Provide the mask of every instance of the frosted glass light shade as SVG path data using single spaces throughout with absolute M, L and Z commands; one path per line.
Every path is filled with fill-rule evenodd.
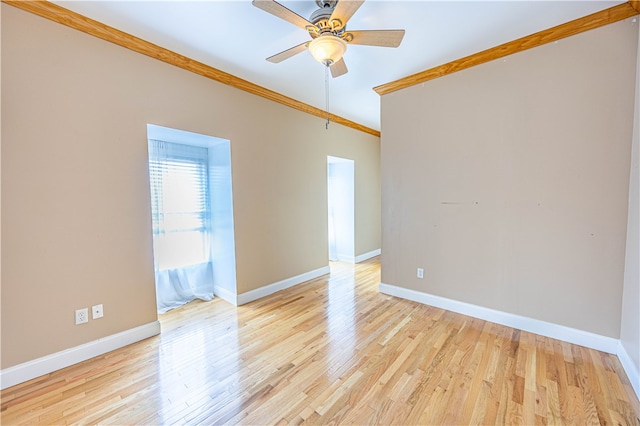
M 316 61 L 328 66 L 340 60 L 346 51 L 347 47 L 347 43 L 343 39 L 331 34 L 325 34 L 327 35 L 322 35 L 316 38 L 309 44 L 308 49 Z

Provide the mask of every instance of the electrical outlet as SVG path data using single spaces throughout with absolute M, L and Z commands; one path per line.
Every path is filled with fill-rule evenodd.
M 77 325 L 81 324 L 86 323 L 89 321 L 88 310 L 88 308 L 83 308 L 75 311 L 75 324 Z
M 103 311 L 103 305 L 101 304 L 97 305 L 92 306 L 92 317 L 94 320 L 97 319 L 102 318 L 104 314 Z
M 422 268 L 417 268 L 417 278 L 423 279 L 424 277 L 424 269 Z

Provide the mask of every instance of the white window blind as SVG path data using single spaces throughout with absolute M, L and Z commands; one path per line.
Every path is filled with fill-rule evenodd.
M 208 184 L 208 152 L 207 148 L 179 144 L 149 139 L 149 163 L 155 262 L 157 270 L 181 268 L 186 266 L 209 262 L 211 258 L 210 243 L 210 221 L 211 217 Z

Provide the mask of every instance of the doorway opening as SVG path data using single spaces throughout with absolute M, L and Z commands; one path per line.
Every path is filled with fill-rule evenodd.
M 355 173 L 355 164 L 354 160 L 336 157 L 328 156 L 327 160 L 328 192 L 327 196 L 328 202 L 328 235 L 329 261 L 355 262 L 355 221 L 354 217 Z

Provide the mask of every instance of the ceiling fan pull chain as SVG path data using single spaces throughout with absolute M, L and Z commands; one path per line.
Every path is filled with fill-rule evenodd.
M 326 108 L 327 120 L 325 125 L 325 129 L 328 130 L 329 122 L 330 122 L 329 103 L 329 65 L 325 65 L 325 90 Z

